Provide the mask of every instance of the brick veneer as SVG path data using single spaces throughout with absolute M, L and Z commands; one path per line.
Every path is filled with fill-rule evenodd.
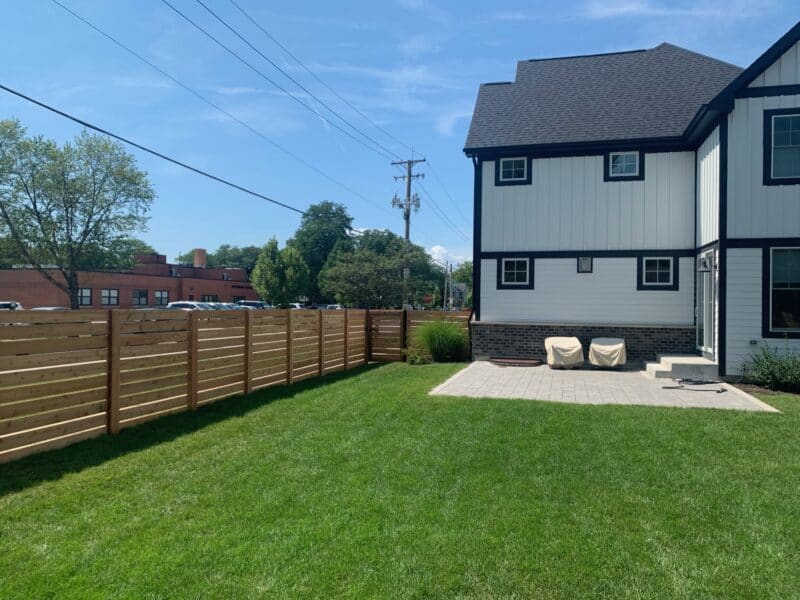
M 482 360 L 490 357 L 505 358 L 545 358 L 544 339 L 551 336 L 574 336 L 579 338 L 584 348 L 584 355 L 588 357 L 589 346 L 592 338 L 599 337 L 625 338 L 628 363 L 641 363 L 654 360 L 658 354 L 695 354 L 695 327 L 645 326 L 562 325 L 558 324 L 500 323 L 472 322 L 471 327 L 471 342 L 473 359 Z

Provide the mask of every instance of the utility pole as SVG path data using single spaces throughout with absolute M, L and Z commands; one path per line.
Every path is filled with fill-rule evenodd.
M 411 183 L 414 178 L 424 178 L 424 173 L 417 174 L 413 174 L 413 168 L 415 164 L 426 162 L 425 159 L 412 159 L 403 161 L 393 161 L 391 165 L 405 165 L 407 174 L 393 177 L 396 181 L 401 179 L 405 180 L 406 186 L 406 194 L 405 199 L 400 199 L 395 195 L 392 201 L 392 207 L 403 208 L 403 216 L 405 223 L 405 239 L 406 243 L 410 243 L 410 226 L 411 210 L 413 206 L 415 211 L 419 209 L 420 203 L 418 195 L 412 193 Z M 408 303 L 408 281 L 410 274 L 410 268 L 407 261 L 403 273 L 403 308 L 405 309 Z
M 410 242 L 410 219 L 412 206 L 417 211 L 420 205 L 419 198 L 416 194 L 412 195 L 411 186 L 412 179 L 419 178 L 424 178 L 424 173 L 417 174 L 413 174 L 413 168 L 415 164 L 426 162 L 425 159 L 412 159 L 404 161 L 393 161 L 391 165 L 405 165 L 406 170 L 406 174 L 394 177 L 395 180 L 405 180 L 406 184 L 406 195 L 405 199 L 401 199 L 395 196 L 392 201 L 392 207 L 403 208 L 403 216 L 405 223 L 405 240 Z

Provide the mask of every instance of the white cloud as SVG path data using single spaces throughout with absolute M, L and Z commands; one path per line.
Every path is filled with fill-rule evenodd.
M 716 17 L 745 18 L 757 13 L 757 7 L 743 3 L 733 3 L 737 6 L 732 6 L 731 2 L 711 2 L 680 5 L 673 2 L 662 4 L 656 3 L 646 0 L 591 0 L 584 5 L 584 16 L 593 19 L 599 19 L 635 16 L 652 17 Z
M 402 53 L 409 56 L 415 57 L 425 53 L 431 53 L 438 52 L 441 48 L 441 44 L 439 39 L 429 34 L 417 34 L 404 39 L 399 45 L 399 48 Z
M 470 256 L 454 252 L 441 245 L 433 245 L 428 251 L 429 255 L 435 260 L 443 263 L 446 261 L 456 265 L 470 259 Z
M 436 128 L 439 133 L 448 136 L 452 135 L 456 122 L 462 119 L 466 119 L 472 117 L 472 106 L 464 106 L 449 111 L 444 114 L 439 116 L 436 123 Z

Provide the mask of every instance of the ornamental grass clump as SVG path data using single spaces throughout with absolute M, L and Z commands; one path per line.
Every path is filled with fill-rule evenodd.
M 762 345 L 743 366 L 743 373 L 747 380 L 770 389 L 788 391 L 800 391 L 800 354 L 790 352 L 787 346 L 786 352 L 780 352 L 766 345 Z
M 452 322 L 441 320 L 427 323 L 419 328 L 415 335 L 414 345 L 417 353 L 423 352 L 428 354 L 434 362 L 454 362 L 463 361 L 468 358 L 468 335 L 464 328 Z

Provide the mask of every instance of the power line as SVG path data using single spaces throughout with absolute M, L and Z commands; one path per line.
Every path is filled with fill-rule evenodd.
M 436 180 L 437 181 L 452 205 L 455 209 L 459 216 L 463 219 L 466 224 L 470 225 L 471 221 L 464 216 L 457 204 L 451 195 L 449 191 L 433 166 L 429 161 L 428 163 L 428 167 Z
M 157 65 L 125 44 L 101 29 L 90 21 L 72 10 L 57 0 L 50 0 L 55 4 L 92 29 L 179 86 L 183 89 L 268 143 L 336 185 L 374 207 L 379 208 L 388 214 L 392 214 L 387 209 L 372 201 L 362 194 L 351 188 L 346 184 L 336 179 L 264 134 L 246 122 L 231 113 L 161 68 Z
M 171 163 L 245 193 L 305 216 L 305 211 L 284 203 L 234 183 L 226 179 L 212 174 L 171 157 L 119 135 L 65 112 L 4 85 L 0 84 L 0 89 L 5 91 L 83 126 L 125 143 Z
M 393 151 L 371 137 L 354 125 L 306 87 L 258 49 L 258 48 L 210 8 L 201 0 L 195 0 L 218 21 L 277 70 L 307 94 L 313 98 L 320 104 L 344 123 L 385 152 L 396 158 L 400 158 Z M 238 6 L 234 4 L 240 11 L 244 12 Z M 249 17 L 245 12 L 244 15 Z
M 441 208 L 424 186 L 418 182 L 418 186 L 426 196 L 442 221 L 455 233 L 468 242 L 470 238 L 460 230 Z
M 375 128 L 401 146 L 413 152 L 413 148 L 396 137 L 383 127 L 375 122 L 339 93 L 320 77 L 252 17 L 233 0 L 229 0 L 234 7 L 242 13 L 249 21 L 299 65 L 310 75 L 341 101 Z
M 227 52 L 275 87 L 284 94 L 314 114 L 326 123 L 349 137 L 366 148 L 376 153 L 386 159 L 391 159 L 392 157 L 380 150 L 375 148 L 335 123 L 326 118 L 311 106 L 290 92 L 240 55 L 215 37 L 209 32 L 194 21 L 184 13 L 171 4 L 168 0 L 161 0 L 161 2 L 167 6 L 182 18 Z

